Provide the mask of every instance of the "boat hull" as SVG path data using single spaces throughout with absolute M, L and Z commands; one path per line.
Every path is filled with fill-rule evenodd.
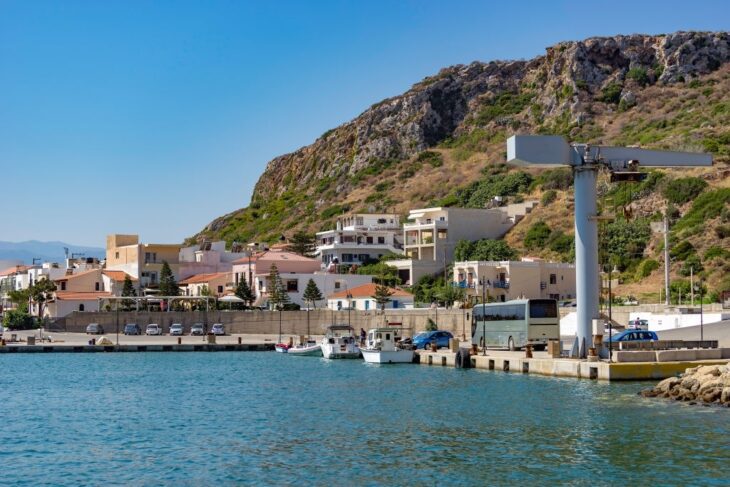
M 281 353 L 287 353 L 289 348 L 289 346 L 284 344 L 276 344 L 275 347 L 275 351 Z
M 370 363 L 386 364 L 393 363 L 412 363 L 414 355 L 414 350 L 399 350 L 389 351 L 373 350 L 361 349 L 362 354 L 365 362 Z
M 337 344 L 325 344 L 321 347 L 324 358 L 329 359 L 357 359 L 361 357 L 360 349 L 355 345 L 350 345 L 344 346 Z
M 318 345 L 303 347 L 293 347 L 286 352 L 290 355 L 295 356 L 313 356 L 322 357 L 322 350 L 319 344 Z

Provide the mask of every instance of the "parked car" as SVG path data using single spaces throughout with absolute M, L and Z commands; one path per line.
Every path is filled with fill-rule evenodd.
M 97 323 L 90 323 L 86 328 L 86 334 L 91 334 L 100 335 L 104 333 L 104 330 L 102 326 Z
M 413 343 L 416 349 L 425 349 L 430 348 L 432 343 L 436 343 L 437 347 L 448 347 L 449 343 L 449 339 L 453 338 L 453 335 L 447 331 L 440 331 L 436 331 L 422 332 L 417 334 L 413 339 Z
M 146 335 L 162 335 L 162 328 L 157 324 L 151 323 L 153 324 L 148 324 L 146 328 Z
M 212 334 L 220 336 L 225 335 L 225 329 L 223 324 L 219 323 L 216 323 L 212 325 L 211 332 Z
M 136 324 L 132 323 L 129 323 L 124 326 L 124 330 L 123 331 L 124 335 L 141 335 L 142 332 L 140 327 Z
M 204 328 L 202 323 L 196 323 L 191 326 L 190 336 L 191 335 L 195 335 L 200 336 L 204 334 Z
M 633 320 L 629 322 L 626 328 L 630 330 L 648 330 L 648 320 L 645 320 L 639 319 L 637 320 Z
M 175 323 L 170 326 L 170 330 L 169 334 L 172 336 L 182 336 L 184 332 L 184 328 L 182 324 L 176 323 Z
M 640 341 L 647 341 L 658 340 L 658 337 L 656 333 L 652 331 L 626 330 L 609 337 L 606 341 L 615 343 L 617 342 Z

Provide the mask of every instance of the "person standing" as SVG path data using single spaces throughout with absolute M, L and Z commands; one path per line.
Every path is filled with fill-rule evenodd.
M 366 339 L 367 335 L 365 330 L 361 326 L 360 335 L 360 345 L 361 347 L 365 346 Z

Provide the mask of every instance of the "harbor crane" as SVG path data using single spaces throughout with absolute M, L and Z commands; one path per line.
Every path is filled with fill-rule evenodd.
M 611 174 L 611 181 L 638 181 L 644 177 L 639 171 L 639 167 L 664 167 L 675 168 L 712 166 L 711 154 L 652 150 L 638 148 L 603 146 L 567 142 L 562 136 L 546 135 L 514 135 L 507 140 L 507 162 L 511 164 L 544 168 L 562 166 L 570 167 L 573 171 L 575 198 L 575 245 L 576 265 L 577 335 L 574 350 L 579 358 L 585 358 L 592 343 L 592 327 L 594 320 L 599 320 L 599 274 L 597 220 L 597 175 L 601 167 L 607 168 Z

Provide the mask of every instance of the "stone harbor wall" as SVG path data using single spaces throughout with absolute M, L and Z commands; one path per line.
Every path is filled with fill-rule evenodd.
M 723 365 L 712 365 L 700 366 L 686 369 L 685 373 L 679 377 L 670 377 L 660 382 L 654 388 L 642 391 L 641 395 L 648 397 L 659 397 L 689 402 L 689 404 L 712 404 L 730 407 L 730 364 Z

